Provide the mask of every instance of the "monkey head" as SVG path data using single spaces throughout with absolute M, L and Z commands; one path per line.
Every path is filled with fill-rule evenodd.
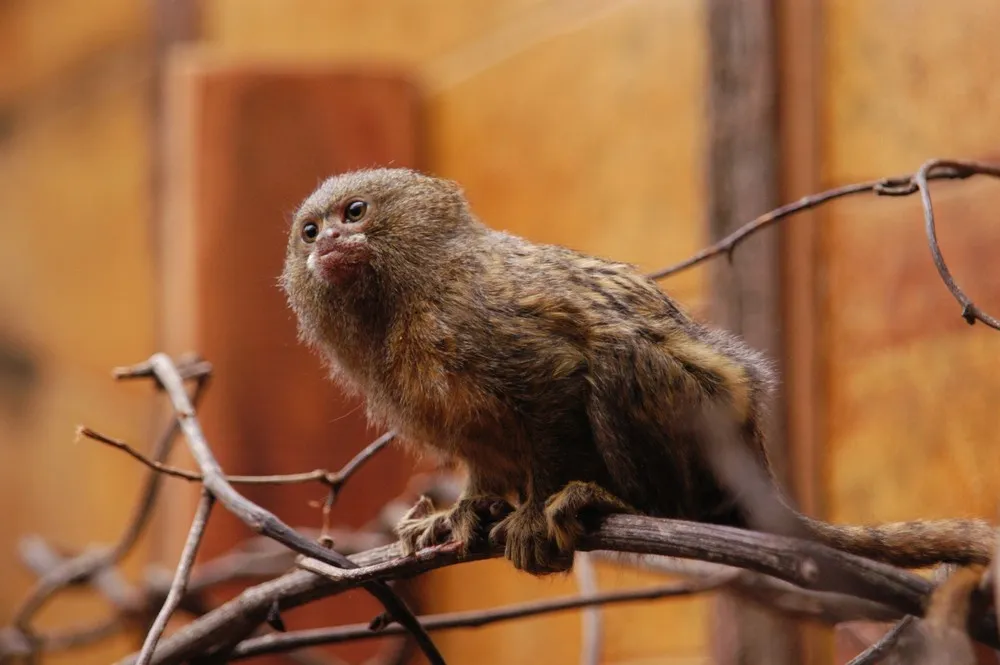
M 300 332 L 309 341 L 314 341 L 319 328 L 329 327 L 332 317 L 345 316 L 362 305 L 387 307 L 390 300 L 432 280 L 434 271 L 455 255 L 455 248 L 470 234 L 485 233 L 485 228 L 472 216 L 459 186 L 450 181 L 427 176 L 408 169 L 377 169 L 349 172 L 329 178 L 305 199 L 294 215 L 288 237 L 285 264 L 280 283 L 298 317 Z

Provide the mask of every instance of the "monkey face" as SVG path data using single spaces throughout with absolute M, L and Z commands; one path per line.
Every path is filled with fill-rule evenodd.
M 444 254 L 444 246 L 459 236 L 483 228 L 472 218 L 460 189 L 452 182 L 424 175 L 408 169 L 376 169 L 345 173 L 326 180 L 304 201 L 295 215 L 289 235 L 284 282 L 290 279 L 311 279 L 325 286 L 342 290 L 354 287 L 358 281 L 378 275 L 380 284 L 389 285 L 400 278 L 409 278 L 412 272 L 425 270 Z
M 447 270 L 466 247 L 474 247 L 465 237 L 488 232 L 472 215 L 457 184 L 406 169 L 376 169 L 351 172 L 329 178 L 307 197 L 294 216 L 288 236 L 285 265 L 280 283 L 299 321 L 300 336 L 314 343 L 334 339 L 373 316 L 372 312 L 390 313 L 395 307 L 405 307 L 406 299 L 433 285 L 433 276 Z
M 292 258 L 300 260 L 305 256 L 305 266 L 310 276 L 332 286 L 341 287 L 352 282 L 372 259 L 372 251 L 366 234 L 367 222 L 373 205 L 362 197 L 357 196 L 337 203 L 321 217 L 306 217 L 297 223 L 299 239 Z M 292 234 L 297 230 L 293 227 Z

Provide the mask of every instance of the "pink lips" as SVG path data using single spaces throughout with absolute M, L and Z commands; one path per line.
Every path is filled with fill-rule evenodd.
M 334 283 L 342 283 L 353 276 L 365 263 L 369 255 L 369 249 L 364 242 L 347 242 L 334 238 L 326 238 L 316 247 L 316 263 L 323 278 Z

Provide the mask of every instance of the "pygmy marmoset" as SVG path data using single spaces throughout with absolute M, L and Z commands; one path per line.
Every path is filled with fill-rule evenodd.
M 746 527 L 746 512 L 712 471 L 699 415 L 709 403 L 718 417 L 730 418 L 751 456 L 769 469 L 761 424 L 774 376 L 766 360 L 736 337 L 693 321 L 658 285 L 627 264 L 600 259 L 557 246 L 543 245 L 488 228 L 474 216 L 457 184 L 402 168 L 349 172 L 327 180 L 302 203 L 292 222 L 281 284 L 298 319 L 300 337 L 326 359 L 336 380 L 348 390 L 365 395 L 370 420 L 396 429 L 404 439 L 465 463 L 469 479 L 460 500 L 448 511 L 408 517 L 397 528 L 409 551 L 451 539 L 468 546 L 481 535 L 483 501 L 507 498 L 517 506 L 493 527 L 488 537 L 504 542 L 506 555 L 517 568 L 538 574 L 568 569 L 578 537 L 584 532 L 583 512 L 629 512 Z M 987 562 L 992 551 L 992 530 L 977 520 L 922 521 L 860 527 L 835 526 L 795 514 L 813 537 L 837 548 L 912 568 L 942 561 Z

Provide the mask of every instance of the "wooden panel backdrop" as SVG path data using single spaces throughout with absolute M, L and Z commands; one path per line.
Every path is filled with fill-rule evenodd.
M 228 66 L 201 55 L 196 47 L 176 58 L 168 72 L 168 167 L 165 172 L 167 212 L 163 226 L 166 349 L 176 352 L 196 348 L 215 368 L 212 386 L 200 410 L 204 429 L 223 468 L 229 473 L 272 474 L 341 466 L 380 432 L 367 430 L 361 402 L 345 398 L 325 377 L 320 361 L 296 340 L 295 321 L 278 286 L 291 211 L 327 175 L 375 163 L 418 166 L 418 100 L 412 84 L 394 73 L 260 65 Z M 360 471 L 341 496 L 335 514 L 339 525 L 358 528 L 376 516 L 378 508 L 401 492 L 412 468 L 396 450 L 382 453 Z M 272 510 L 290 524 L 319 528 L 320 512 L 309 503 L 326 495 L 320 486 L 246 487 L 245 495 Z M 286 617 L 289 628 L 368 620 L 380 610 L 375 601 L 359 590 Z M 254 534 L 224 511 L 214 516 L 200 554 L 204 558 L 215 557 Z M 192 513 L 190 500 L 169 502 L 169 532 L 180 535 Z M 355 660 L 374 649 L 370 642 L 338 649 Z
M 20 562 L 18 544 L 24 536 L 39 534 L 55 547 L 73 550 L 114 540 L 131 513 L 142 475 L 130 459 L 87 443 L 73 445 L 75 427 L 82 422 L 137 443 L 149 438 L 152 413 L 149 387 L 116 385 L 109 372 L 116 365 L 144 359 L 153 349 L 153 274 L 150 253 L 147 161 L 149 53 L 147 15 L 143 4 L 125 0 L 64 0 L 58 3 L 0 2 L 0 514 L 0 624 L 7 624 L 34 579 Z M 106 603 L 88 594 L 64 593 L 41 613 L 40 628 L 77 625 L 106 615 Z M 106 663 L 132 646 L 129 640 L 115 639 L 98 646 L 44 659 L 46 663 Z M 124 566 L 129 575 L 138 575 L 147 552 L 142 545 Z
M 862 198 L 841 202 L 826 211 L 821 231 L 822 339 L 820 350 L 824 380 L 823 500 L 829 519 L 843 522 L 980 515 L 996 520 L 1000 486 L 996 399 L 1000 391 L 996 360 L 1000 355 L 1000 334 L 981 326 L 969 327 L 935 272 L 924 237 L 918 200 Z M 916 170 L 929 157 L 1000 158 L 1000 85 L 1000 60 L 994 56 L 1000 4 L 986 0 L 944 4 L 927 0 L 843 0 L 824 4 L 824 67 L 822 187 Z M 1000 311 L 1000 230 L 996 211 L 1000 205 L 1000 183 L 976 180 L 934 186 L 941 244 L 955 274 L 979 304 L 993 312 Z
M 421 106 L 424 119 L 373 110 L 385 127 L 407 126 L 378 149 L 463 182 L 477 211 L 494 226 L 654 268 L 684 257 L 706 242 L 707 27 L 705 0 L 420 0 L 413 2 L 326 0 L 204 0 L 199 40 L 227 62 L 247 62 L 220 79 L 208 69 L 184 74 L 178 102 L 189 121 L 220 123 L 184 128 L 172 168 L 200 168 L 172 198 L 215 226 L 205 265 L 218 280 L 200 283 L 193 272 L 171 281 L 172 299 L 159 327 L 176 351 L 201 341 L 221 373 L 205 406 L 226 463 L 235 471 L 278 471 L 337 464 L 366 438 L 356 414 L 331 422 L 349 411 L 294 342 L 290 317 L 279 307 L 272 281 L 279 264 L 285 215 L 320 177 L 351 162 L 333 140 L 344 117 L 330 112 L 332 69 L 379 64 L 412 74 L 422 102 L 398 91 L 403 107 Z M 57 11 L 37 3 L 2 3 L 0 16 L 0 500 L 7 513 L 0 539 L 0 621 L 8 618 L 30 582 L 16 562 L 17 537 L 39 531 L 70 547 L 113 539 L 126 518 L 141 475 L 132 462 L 112 452 L 68 444 L 79 421 L 136 442 L 147 440 L 153 416 L 149 387 L 113 385 L 108 368 L 143 358 L 159 346 L 150 214 L 152 20 L 141 2 L 62 0 Z M 916 201 L 857 199 L 815 213 L 785 234 L 784 281 L 789 347 L 789 441 L 793 481 L 807 510 L 840 522 L 974 514 L 995 517 L 998 492 L 995 400 L 1000 336 L 981 327 L 968 328 L 935 274 L 923 241 Z M 932 155 L 1000 159 L 1000 62 L 994 51 L 1000 8 L 994 0 L 942 4 L 928 0 L 782 1 L 778 21 L 783 200 L 842 183 L 913 170 Z M 710 604 L 691 599 L 608 609 L 604 660 L 616 663 L 706 662 Z M 1000 309 L 996 183 L 972 181 L 936 186 L 943 248 L 969 292 L 987 308 Z M 439 637 L 454 662 L 577 662 L 579 616 L 566 614 Z M 428 611 L 479 607 L 574 591 L 573 578 L 538 582 L 493 561 L 428 576 Z M 389 455 L 360 477 L 340 516 L 358 520 L 376 501 L 366 487 L 401 484 L 410 462 Z M 693 271 L 665 284 L 689 306 L 706 312 L 706 271 Z M 294 520 L 311 520 L 309 489 L 257 496 Z M 46 611 L 46 626 L 93 615 L 101 605 L 74 595 Z M 178 500 L 164 506 L 173 528 L 157 554 L 172 560 L 192 504 Z M 52 661 L 104 663 L 130 645 L 121 642 Z M 602 587 L 647 583 L 648 577 L 602 566 Z M 243 535 L 231 521 L 213 516 L 213 549 Z M 196 241 L 164 221 L 163 235 L 177 248 Z M 844 662 L 859 645 L 841 630 L 836 661 Z M 831 662 L 832 649 L 813 640 L 809 663 Z M 256 355 L 290 360 L 252 370 L 241 359 Z M 265 335 L 245 333 L 259 315 L 275 323 Z M 235 303 L 229 287 L 265 295 Z M 330 437 L 310 454 L 303 441 Z M 423 130 L 422 154 L 411 142 Z M 312 72 L 287 78 L 308 62 Z
M 203 21 L 205 42 L 231 57 L 341 63 L 380 62 L 411 68 L 426 96 L 427 166 L 432 172 L 461 181 L 475 209 L 487 223 L 541 241 L 558 242 L 653 269 L 684 257 L 705 243 L 702 163 L 704 139 L 705 14 L 700 1 L 619 3 L 458 0 L 411 3 L 297 0 L 294 10 L 270 1 L 208 2 Z M 625 605 L 605 611 L 605 660 L 614 663 L 703 663 L 707 643 L 708 603 L 697 599 Z M 474 630 L 443 633 L 436 639 L 454 663 L 575 662 L 580 649 L 580 617 L 574 613 L 561 614 Z M 502 562 L 485 562 L 427 576 L 427 611 L 479 608 L 575 591 L 572 577 L 539 581 L 515 572 Z M 667 285 L 689 306 L 703 307 L 705 273 L 692 271 Z M 598 573 L 603 589 L 647 584 L 653 577 L 602 565 Z

